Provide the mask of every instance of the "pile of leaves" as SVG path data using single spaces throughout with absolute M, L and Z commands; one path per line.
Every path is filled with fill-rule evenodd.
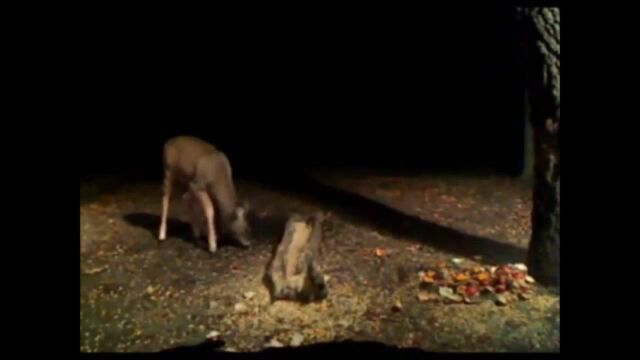
M 422 302 L 442 300 L 453 303 L 463 303 L 471 304 L 489 300 L 495 301 L 499 305 L 505 305 L 517 300 L 525 300 L 529 299 L 534 290 L 533 285 L 536 281 L 527 274 L 527 267 L 523 264 L 510 264 L 490 267 L 456 268 L 447 268 L 444 264 L 440 264 L 434 269 L 428 269 L 419 273 L 421 289 L 418 294 L 418 300 Z

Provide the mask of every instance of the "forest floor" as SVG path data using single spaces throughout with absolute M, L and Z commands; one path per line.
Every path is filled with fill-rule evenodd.
M 257 351 L 275 340 L 285 345 L 309 344 L 347 339 L 373 341 L 404 347 L 416 347 L 431 351 L 516 352 L 559 351 L 560 306 L 558 293 L 535 285 L 533 297 L 500 306 L 491 300 L 469 305 L 419 299 L 420 271 L 445 264 L 462 267 L 487 266 L 524 261 L 530 231 L 531 187 L 519 180 L 494 176 L 437 175 L 427 176 L 384 176 L 359 173 L 348 175 L 323 172 L 315 181 L 284 184 L 239 181 L 238 193 L 251 202 L 256 243 L 248 250 L 222 242 L 214 255 L 207 252 L 206 240 L 192 241 L 188 226 L 182 222 L 184 207 L 177 199 L 172 205 L 167 241 L 156 241 L 160 216 L 160 183 L 134 183 L 91 194 L 81 191 L 81 312 L 80 317 L 81 351 L 94 352 L 154 351 L 201 342 L 214 330 L 229 351 Z M 311 214 L 319 209 L 332 213 L 325 225 L 321 266 L 328 277 L 329 297 L 322 302 L 305 305 L 286 302 L 271 302 L 261 279 L 272 250 L 282 235 L 285 221 L 292 212 Z

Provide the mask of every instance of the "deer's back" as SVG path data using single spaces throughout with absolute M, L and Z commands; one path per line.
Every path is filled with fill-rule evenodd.
M 219 151 L 212 145 L 198 138 L 187 136 L 181 136 L 170 139 L 166 142 L 164 148 L 164 163 L 165 169 L 169 170 L 179 179 L 186 181 L 190 181 L 197 177 L 208 177 L 216 174 L 225 175 L 226 169 L 228 163 L 224 154 Z M 215 179 L 207 179 L 212 181 Z

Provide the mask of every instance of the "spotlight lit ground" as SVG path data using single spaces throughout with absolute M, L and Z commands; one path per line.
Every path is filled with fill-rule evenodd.
M 211 331 L 218 331 L 227 349 L 242 351 L 261 349 L 274 338 L 286 345 L 295 337 L 304 344 L 344 339 L 369 340 L 433 351 L 559 351 L 559 296 L 538 287 L 533 298 L 500 306 L 488 301 L 477 304 L 449 304 L 437 301 L 422 303 L 417 298 L 420 270 L 459 258 L 465 267 L 523 262 L 530 233 L 531 188 L 516 180 L 498 177 L 444 175 L 415 177 L 330 174 L 315 177 L 318 181 L 290 187 L 271 183 L 239 182 L 239 193 L 251 201 L 256 244 L 248 250 L 222 243 L 215 255 L 208 254 L 205 243 L 195 243 L 190 237 L 189 228 L 182 222 L 184 209 L 179 201 L 174 202 L 167 241 L 160 244 L 156 240 L 160 209 L 160 183 L 132 183 L 83 201 L 81 208 L 81 351 L 156 351 L 180 345 L 200 343 Z M 273 247 L 280 238 L 287 215 L 292 212 L 309 213 L 322 209 L 332 212 L 326 226 L 321 265 L 328 277 L 329 297 L 322 303 L 303 305 L 281 302 L 271 303 L 261 278 Z

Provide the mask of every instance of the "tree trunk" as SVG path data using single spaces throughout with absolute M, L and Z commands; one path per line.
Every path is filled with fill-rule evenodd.
M 521 175 L 521 179 L 528 182 L 533 181 L 534 171 L 535 154 L 534 141 L 534 133 L 531 118 L 531 113 L 528 92 L 525 91 L 524 98 L 524 131 L 523 135 L 524 137 L 523 166 Z
M 532 233 L 527 260 L 530 272 L 540 283 L 559 286 L 560 248 L 560 163 L 559 140 L 560 103 L 560 8 L 530 8 L 522 11 L 527 47 L 527 85 L 530 96 L 531 120 L 534 131 L 535 160 L 532 223 Z
M 288 300 L 306 302 L 321 300 L 327 297 L 327 290 L 324 277 L 318 265 L 318 257 L 323 236 L 322 228 L 325 217 L 325 213 L 318 213 L 311 217 L 292 215 L 286 225 L 283 237 L 267 267 L 265 275 L 265 280 L 273 301 L 278 300 Z

